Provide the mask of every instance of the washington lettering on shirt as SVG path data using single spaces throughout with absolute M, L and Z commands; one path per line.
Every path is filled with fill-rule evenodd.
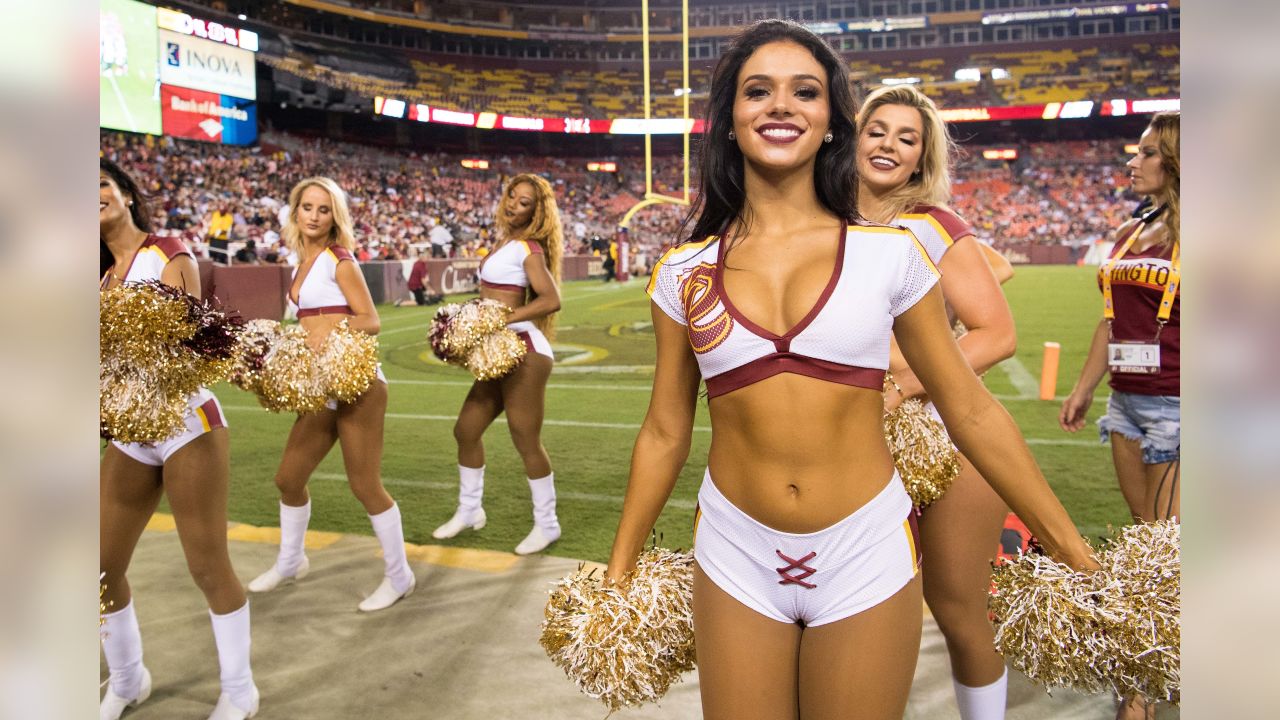
M 1172 264 L 1168 258 L 1134 257 L 1126 256 L 1116 262 L 1110 273 L 1110 278 L 1113 285 L 1124 285 L 1139 286 L 1155 290 L 1163 290 L 1168 283 L 1172 272 Z

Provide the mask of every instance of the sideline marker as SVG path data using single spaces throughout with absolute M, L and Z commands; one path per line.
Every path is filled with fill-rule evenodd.
M 1041 374 L 1039 400 L 1051 400 L 1055 399 L 1059 366 L 1060 344 L 1056 342 L 1045 342 Z

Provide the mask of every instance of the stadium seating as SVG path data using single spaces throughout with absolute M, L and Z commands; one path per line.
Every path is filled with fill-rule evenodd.
M 494 203 L 503 178 L 519 172 L 540 172 L 554 182 L 570 247 L 595 234 L 611 236 L 623 214 L 644 196 L 643 158 L 618 157 L 619 174 L 593 173 L 573 159 L 532 155 L 497 157 L 488 172 L 462 168 L 459 156 L 442 153 L 411 154 L 276 133 L 265 133 L 259 150 L 105 131 L 100 135 L 103 152 L 122 161 L 155 200 L 156 224 L 163 232 L 181 235 L 196 245 L 203 238 L 213 206 L 226 202 L 237 214 L 233 238 L 263 240 L 268 230 L 279 232 L 278 211 L 292 185 L 304 177 L 320 174 L 332 176 L 348 191 L 363 256 L 404 259 L 414 247 L 424 247 L 431 222 L 445 221 L 460 242 L 460 253 L 473 253 L 489 240 Z M 976 148 L 963 154 L 956 167 L 953 206 L 977 228 L 979 236 L 1002 246 L 1027 243 L 1081 245 L 1101 237 L 1126 217 L 1133 204 L 1125 179 L 1123 145 L 1132 139 L 1024 144 L 1018 162 L 985 162 Z M 677 205 L 658 205 L 641 210 L 632 221 L 631 239 L 651 251 L 674 239 L 684 210 Z M 654 157 L 654 189 L 675 194 L 683 170 L 678 157 Z
M 866 90 L 894 78 L 919 78 L 921 88 L 944 107 L 1038 104 L 1086 99 L 1100 101 L 1116 97 L 1168 97 L 1180 94 L 1180 80 L 1176 46 L 1137 44 L 1125 50 L 1071 49 L 974 52 L 951 58 L 906 59 L 879 53 L 862 54 L 850 60 L 851 77 Z M 548 69 L 525 67 L 465 67 L 466 58 L 413 56 L 405 63 L 412 68 L 412 79 L 398 80 L 354 70 L 349 62 L 337 67 L 290 57 L 279 57 L 263 52 L 258 59 L 283 73 L 369 97 L 380 95 L 457 110 L 476 111 L 484 110 L 519 116 L 636 117 L 644 115 L 642 75 L 637 68 L 587 70 L 562 63 L 547 63 Z M 679 117 L 682 99 L 674 93 L 682 85 L 679 67 L 656 67 L 651 76 L 651 111 L 654 117 Z M 704 64 L 690 67 L 691 114 L 699 116 L 710 80 L 710 69 Z M 982 74 L 979 80 L 955 80 L 956 70 L 975 67 Z M 1005 70 L 1007 77 L 993 79 L 992 69 Z

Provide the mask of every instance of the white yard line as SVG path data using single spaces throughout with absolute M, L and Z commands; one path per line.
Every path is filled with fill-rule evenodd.
M 1018 392 L 1021 398 L 1039 398 L 1039 381 L 1014 355 L 1007 359 L 997 365 L 1003 371 Z

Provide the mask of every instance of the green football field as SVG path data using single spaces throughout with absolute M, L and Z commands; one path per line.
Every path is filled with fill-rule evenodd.
M 648 299 L 639 280 L 626 285 L 585 281 L 566 283 L 555 349 L 558 363 L 549 384 L 543 437 L 556 473 L 563 538 L 550 549 L 555 555 L 606 561 L 620 510 L 632 445 L 648 403 L 654 354 Z M 458 490 L 452 424 L 471 382 L 466 371 L 442 365 L 432 357 L 425 335 L 435 307 L 381 307 L 383 368 L 390 382 L 383 465 L 384 482 L 401 507 L 407 541 L 510 551 L 531 528 L 531 507 L 523 470 L 501 418 L 485 435 L 487 464 L 485 498 L 488 526 L 447 541 L 433 541 L 429 532 L 452 515 Z M 1043 342 L 1061 342 L 1063 356 L 1057 394 L 1065 396 L 1078 372 L 1101 310 L 1092 267 L 1041 266 L 1020 268 L 1005 288 L 1017 322 L 1019 337 L 1016 359 L 990 371 L 985 382 L 1016 419 L 1048 479 L 1085 535 L 1098 536 L 1126 521 L 1127 513 L 1115 481 L 1108 448 L 1098 443 L 1095 428 L 1072 435 L 1058 429 L 1056 418 L 1060 403 L 1037 400 Z M 262 526 L 278 525 L 278 496 L 272 480 L 293 417 L 268 413 L 248 394 L 226 384 L 215 387 L 230 423 L 232 441 L 230 519 Z M 340 453 L 336 446 L 312 478 L 313 529 L 371 534 L 367 516 L 345 485 Z M 695 497 L 711 439 L 704 405 L 700 404 L 690 457 L 657 528 L 667 547 L 689 547 Z M 1092 421 L 1105 409 L 1105 385 L 1089 415 Z

